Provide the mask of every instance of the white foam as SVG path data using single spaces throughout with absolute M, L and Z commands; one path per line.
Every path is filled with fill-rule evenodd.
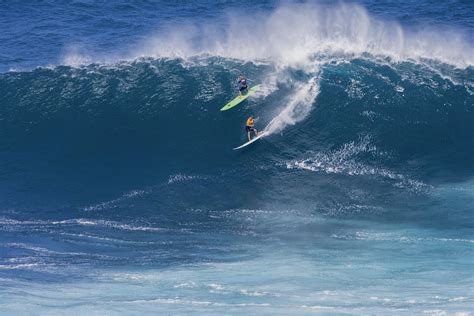
M 119 203 L 131 198 L 140 197 L 144 196 L 147 192 L 148 191 L 142 190 L 133 190 L 123 194 L 123 195 L 115 199 L 108 201 L 92 205 L 82 208 L 83 211 L 100 211 L 108 209 L 112 209 L 118 207 L 118 203 Z
M 169 176 L 168 182 L 166 183 L 171 184 L 182 182 L 193 180 L 207 179 L 206 178 L 206 177 L 198 175 L 192 175 L 180 174 L 177 174 Z
M 196 287 L 196 283 L 192 281 L 188 282 L 187 282 L 176 284 L 178 285 L 172 286 L 175 288 L 194 288 Z
M 300 306 L 303 308 L 307 308 L 315 310 L 330 310 L 334 309 L 334 307 L 328 306 L 312 305 L 311 306 L 305 305 Z
M 246 296 L 254 296 L 258 297 L 263 296 L 280 296 L 269 292 L 261 291 L 251 291 L 246 289 L 243 289 L 239 290 L 239 293 Z
M 467 300 L 467 297 L 457 297 L 449 299 L 449 301 L 455 302 L 458 301 L 463 301 Z
M 385 21 L 370 15 L 362 6 L 355 4 L 342 4 L 331 6 L 322 6 L 311 4 L 281 5 L 277 10 L 266 13 L 249 13 L 244 16 L 230 13 L 226 24 L 220 25 L 220 30 L 216 32 L 216 20 L 207 23 L 180 25 L 170 25 L 159 33 L 146 41 L 130 54 L 135 58 L 143 56 L 181 58 L 186 58 L 202 54 L 253 61 L 270 60 L 278 64 L 297 66 L 303 65 L 316 55 L 327 55 L 358 57 L 367 54 L 396 61 L 408 60 L 415 61 L 432 60 L 463 67 L 467 67 L 474 64 L 474 50 L 467 36 L 460 31 L 452 29 L 409 29 L 403 27 L 395 21 Z M 252 25 L 252 32 L 242 32 L 242 25 Z
M 370 144 L 370 137 L 365 136 L 360 138 L 358 142 L 353 142 L 345 143 L 340 149 L 326 153 L 322 152 L 313 153 L 310 158 L 292 160 L 285 163 L 286 169 L 297 169 L 315 172 L 324 172 L 330 174 L 345 174 L 351 176 L 375 176 L 395 181 L 393 185 L 400 188 L 405 188 L 415 192 L 423 192 L 432 188 L 420 181 L 408 178 L 404 175 L 379 167 L 367 165 L 357 161 L 357 156 L 361 154 L 369 154 L 373 156 L 386 156 L 387 153 L 379 152 L 375 146 Z
M 35 267 L 36 267 L 40 264 L 34 263 L 29 263 L 27 264 L 6 265 L 0 265 L 0 270 L 10 270 L 23 269 L 27 269 Z
M 293 125 L 302 120 L 310 113 L 317 95 L 319 94 L 319 86 L 316 78 L 313 78 L 305 84 L 301 84 L 297 85 L 295 92 L 288 97 L 286 104 L 272 120 L 267 125 L 264 130 L 268 131 L 270 134 L 282 131 L 287 125 Z
M 442 242 L 459 243 L 474 243 L 474 240 L 469 239 L 453 238 L 429 237 L 422 237 L 414 236 L 407 234 L 401 234 L 389 232 L 360 231 L 359 231 L 352 235 L 339 235 L 335 234 L 331 235 L 332 238 L 339 239 L 371 241 L 385 241 L 389 242 L 410 243 L 438 243 Z
M 192 305 L 210 306 L 231 307 L 243 307 L 247 306 L 258 307 L 267 307 L 272 305 L 265 303 L 224 303 L 207 301 L 189 300 L 177 298 L 155 298 L 157 299 L 144 300 L 140 300 L 126 301 L 123 303 L 138 304 L 145 304 L 149 303 L 162 304 Z
M 116 222 L 114 221 L 78 218 L 79 219 L 71 219 L 56 221 L 44 221 L 46 220 L 28 221 L 29 220 L 23 221 L 15 220 L 4 218 L 0 218 L 0 224 L 7 226 L 25 226 L 23 225 L 32 226 L 39 226 L 43 227 L 48 225 L 55 226 L 77 225 L 82 226 L 92 226 L 107 227 L 115 229 L 131 231 L 135 231 L 156 232 L 166 230 L 166 229 L 157 227 L 143 226 L 138 226 L 125 223 Z

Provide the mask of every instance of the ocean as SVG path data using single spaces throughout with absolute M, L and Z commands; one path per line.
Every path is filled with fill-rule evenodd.
M 0 1 L 0 282 L 0 315 L 474 315 L 474 3 L 470 1 L 204 1 L 137 0 L 133 1 L 4 1 Z M 261 84 L 261 90 L 236 107 L 221 113 L 220 108 L 238 94 L 236 78 L 244 74 L 252 85 Z M 256 128 L 271 133 L 242 150 L 232 150 L 246 141 L 245 122 L 250 115 L 256 117 Z

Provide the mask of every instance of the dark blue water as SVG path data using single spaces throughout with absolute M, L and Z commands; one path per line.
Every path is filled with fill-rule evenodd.
M 474 6 L 470 1 L 344 2 L 232 2 L 114 1 L 39 1 L 34 4 L 6 0 L 0 4 L 0 196 L 0 314 L 200 314 L 445 315 L 469 315 L 474 304 L 473 274 L 474 244 L 474 52 L 473 48 Z M 236 95 L 235 78 L 244 73 L 252 84 L 260 83 L 263 89 L 236 108 L 222 113 L 219 109 Z M 242 151 L 232 151 L 246 139 L 243 123 L 250 114 L 258 117 L 256 127 L 271 134 Z

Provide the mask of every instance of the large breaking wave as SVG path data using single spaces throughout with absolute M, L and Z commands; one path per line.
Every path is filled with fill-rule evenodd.
M 105 160 L 118 166 L 150 167 L 165 178 L 172 174 L 224 169 L 235 155 L 230 149 L 245 139 L 242 126 L 247 114 L 259 116 L 258 128 L 269 130 L 273 135 L 256 146 L 260 162 L 304 170 L 347 170 L 353 166 L 371 171 L 346 171 L 352 175 L 384 174 L 404 185 L 416 178 L 434 174 L 441 166 L 472 175 L 473 77 L 473 45 L 462 32 L 407 29 L 392 21 L 385 21 L 371 16 L 359 5 L 320 6 L 306 4 L 283 6 L 268 14 L 258 13 L 244 18 L 229 14 L 223 22 L 169 26 L 169 31 L 150 37 L 121 57 L 94 56 L 93 52 L 65 55 L 63 66 L 0 74 L 0 93 L 4 96 L 0 110 L 1 133 L 0 140 L 5 167 L 17 159 L 25 159 L 34 171 L 54 165 L 45 165 L 45 156 L 67 169 L 72 165 L 87 163 L 97 172 Z M 252 83 L 262 83 L 263 89 L 256 96 L 232 111 L 221 113 L 218 109 L 235 95 L 235 77 L 245 73 Z M 362 139 L 377 150 L 357 152 L 347 160 L 343 150 Z M 32 152 L 24 151 L 26 142 Z M 139 162 L 144 156 L 147 164 Z

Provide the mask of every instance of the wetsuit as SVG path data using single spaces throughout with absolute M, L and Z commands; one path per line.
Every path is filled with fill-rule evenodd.
M 239 90 L 242 94 L 246 94 L 248 91 L 248 87 L 247 83 L 245 79 L 239 79 L 238 82 L 239 86 Z
M 248 118 L 247 122 L 246 123 L 246 131 L 249 132 L 253 131 L 255 130 L 254 125 L 254 119 L 252 118 Z

